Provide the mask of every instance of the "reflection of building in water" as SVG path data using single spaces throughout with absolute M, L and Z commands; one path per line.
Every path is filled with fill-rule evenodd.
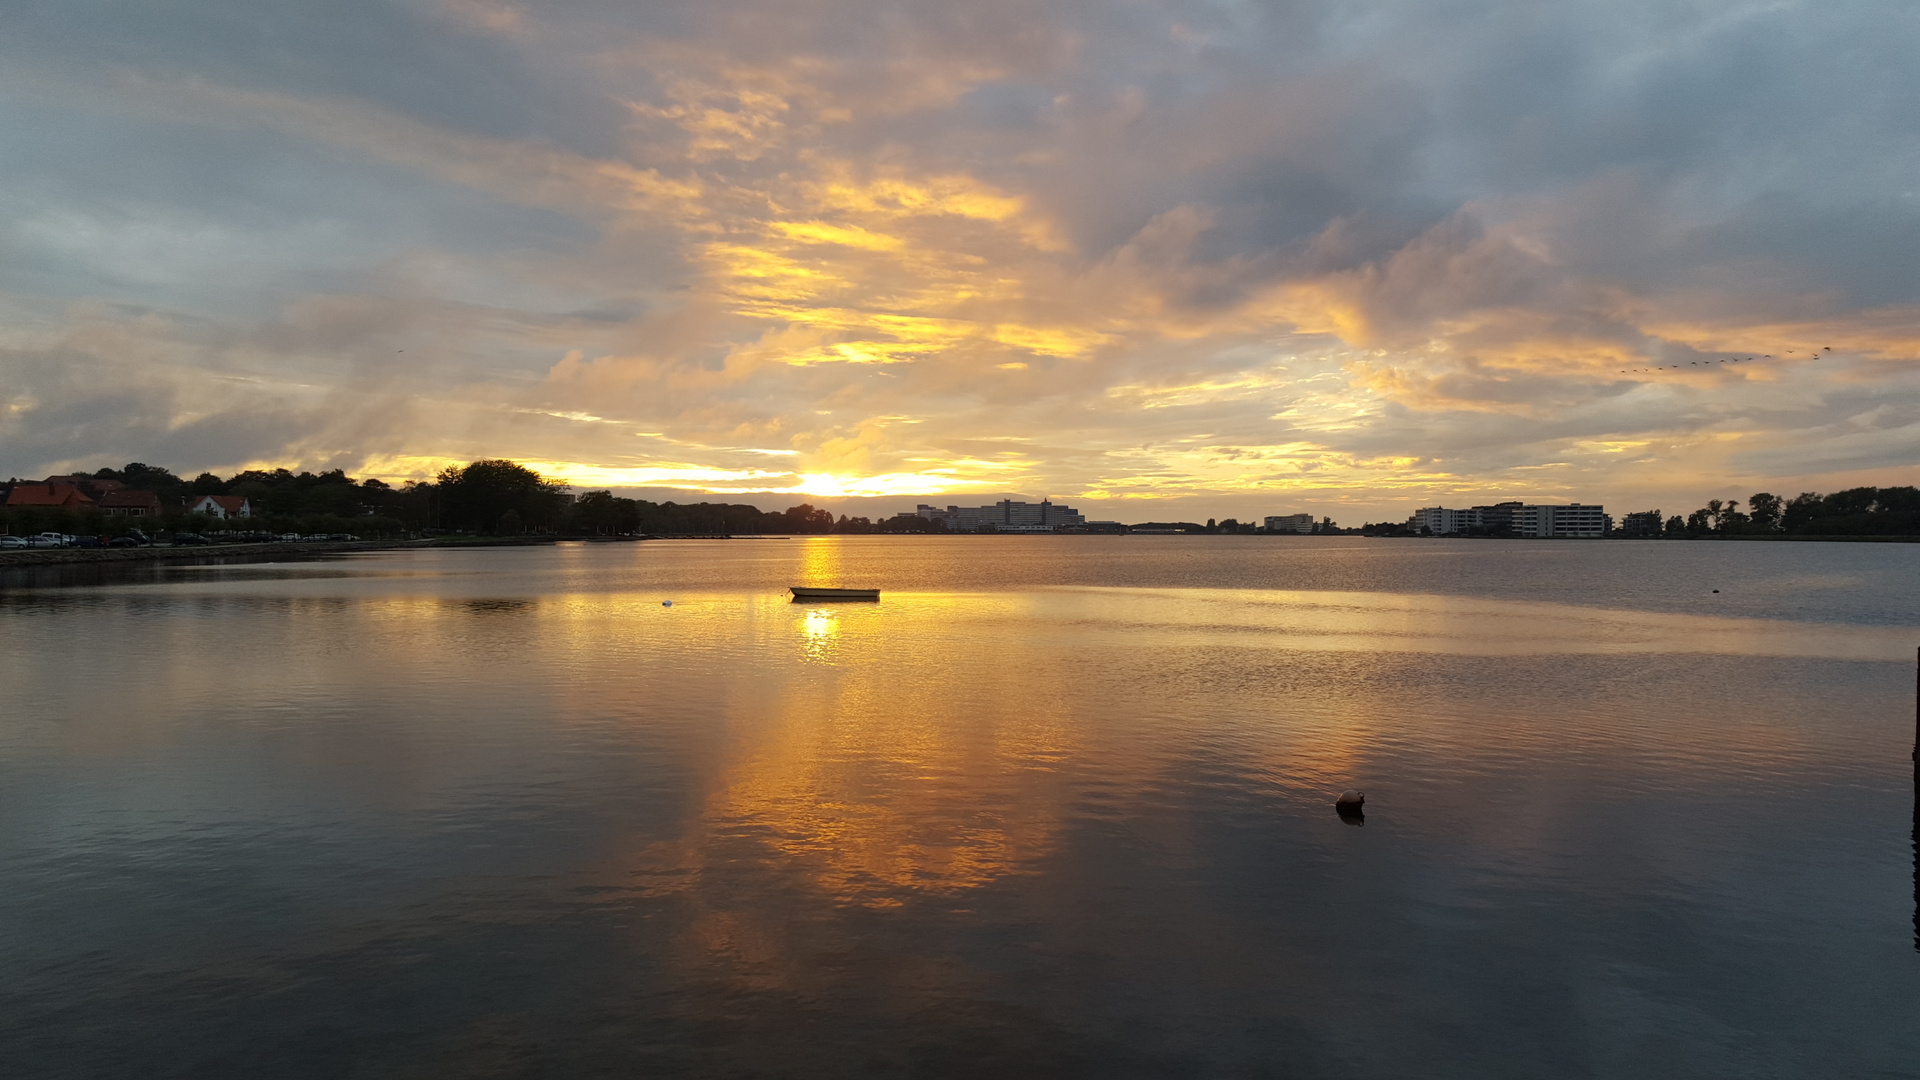
M 1407 523 L 1409 528 L 1434 535 L 1499 534 L 1537 538 L 1601 538 L 1611 530 L 1612 522 L 1600 504 L 1545 505 L 1507 502 L 1461 509 L 1434 507 L 1416 510 Z
M 1050 532 L 1061 528 L 1084 526 L 1085 516 L 1069 507 L 1044 500 L 1038 503 L 1004 500 L 988 506 L 968 507 L 950 506 L 941 508 L 921 503 L 916 510 L 917 516 L 931 520 L 943 521 L 950 531 L 970 532 L 987 531 L 1032 532 Z

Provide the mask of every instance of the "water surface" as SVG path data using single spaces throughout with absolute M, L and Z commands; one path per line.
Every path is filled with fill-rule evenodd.
M 0 580 L 0 1074 L 10 1076 L 1810 1076 L 1920 1076 L 1920 992 L 1913 871 L 1914 644 L 1920 643 L 1920 550 L 1906 545 L 1378 541 L 1208 537 L 824 538 L 391 553 L 303 563 L 131 567 Z M 788 584 L 879 585 L 879 605 L 791 605 Z M 1336 817 L 1333 794 L 1366 789 L 1363 826 Z

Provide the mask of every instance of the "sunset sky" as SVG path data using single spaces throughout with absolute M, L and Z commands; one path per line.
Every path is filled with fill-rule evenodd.
M 1920 8 L 1905 2 L 1099 2 L 1064 0 L 686 2 L 66 0 L 9 6 L 0 27 L 0 475 L 29 476 L 143 460 L 186 473 L 284 465 L 406 480 L 473 457 L 508 456 L 570 483 L 662 498 L 822 504 L 857 513 L 1045 495 L 1118 520 L 1313 512 L 1350 524 L 1508 497 L 1684 512 L 1711 497 L 1920 482 Z

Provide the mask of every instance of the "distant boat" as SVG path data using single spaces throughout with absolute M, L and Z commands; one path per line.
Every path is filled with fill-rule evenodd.
M 857 589 L 801 587 L 795 586 L 790 589 L 794 602 L 809 601 L 878 601 L 880 593 L 879 589 Z

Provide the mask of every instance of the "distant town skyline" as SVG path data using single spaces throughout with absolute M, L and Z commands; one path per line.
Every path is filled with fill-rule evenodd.
M 1340 511 L 1353 505 L 1330 498 L 1305 509 L 1302 499 L 1282 507 L 1269 500 L 1250 509 L 1223 511 L 1213 504 L 1222 500 L 1097 500 L 1086 512 L 1066 505 L 1066 500 L 1004 492 L 989 499 L 967 494 L 935 499 L 934 503 L 916 502 L 913 509 L 903 508 L 899 497 L 882 496 L 804 499 L 809 506 L 879 520 L 901 514 L 946 518 L 944 513 L 926 513 L 958 507 L 970 518 L 996 506 L 1020 508 L 1011 512 L 1041 517 L 1005 518 L 1007 524 L 1040 524 L 1045 516 L 1040 509 L 1044 504 L 1056 506 L 1078 521 L 1071 523 L 1224 519 L 1233 518 L 1250 523 L 1271 522 L 1277 518 L 1303 519 L 1313 524 L 1329 521 L 1348 528 L 1367 523 L 1420 522 L 1428 509 L 1444 509 L 1442 503 L 1387 504 L 1378 518 L 1357 514 L 1340 517 Z M 613 495 L 659 502 L 699 503 L 711 501 L 745 503 L 777 509 L 796 500 L 792 493 L 751 493 L 730 497 L 679 489 L 610 489 Z M 1594 500 L 1500 498 L 1480 500 L 1471 507 L 1486 507 L 1491 504 L 1601 508 L 1604 504 Z M 1673 511 L 1654 505 L 1615 504 L 1608 516 L 1616 521 L 1626 516 L 1658 513 L 1662 520 Z M 42 477 L 12 477 L 0 484 L 34 485 L 50 481 L 69 482 L 88 475 L 94 470 L 78 469 L 71 475 L 59 474 Z M 1712 500 L 1742 502 L 1752 496 L 1725 493 L 1692 501 L 1703 504 Z M 597 488 L 548 477 L 577 494 Z M 1447 513 L 1466 513 L 1471 504 L 1456 498 Z M 196 470 L 169 471 L 183 483 L 203 471 Z M 297 466 L 268 464 L 260 468 L 299 472 Z M 1435 527 L 1437 532 L 1454 532 L 1452 519 L 1441 518 L 1449 524 Z M 1772 496 L 1786 500 L 1797 492 L 1776 492 Z M 1123 516 L 1111 517 L 1101 512 L 1119 511 Z M 381 477 L 360 477 L 351 479 L 387 480 Z M 151 463 L 139 463 L 141 468 L 156 467 Z
M 811 502 L 839 509 L 1052 496 L 1109 519 L 1312 513 L 1375 521 L 1432 504 L 1593 501 L 1626 510 L 1920 480 L 1920 125 L 1920 10 L 1902 3 L 1332 4 L 1223 5 L 1183 0 L 1139 10 L 1074 0 L 1040 5 L 863 4 L 537 5 L 491 0 L 313 7 L 103 2 L 35 7 L 0 39 L 0 306 L 0 475 L 41 476 L 141 460 L 223 472 L 282 464 L 401 481 L 484 456 L 508 457 L 571 484 L 651 498 Z

